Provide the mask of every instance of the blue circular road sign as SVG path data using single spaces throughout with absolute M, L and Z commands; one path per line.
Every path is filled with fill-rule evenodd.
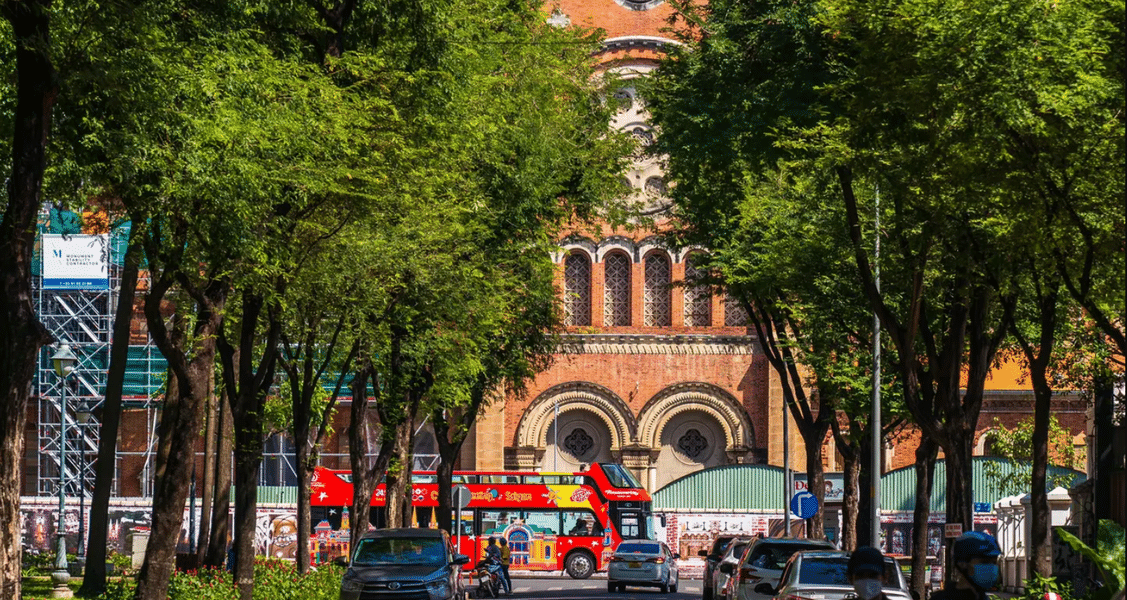
M 813 517 L 817 512 L 819 508 L 819 504 L 816 496 L 807 490 L 803 490 L 796 493 L 792 498 L 790 505 L 791 510 L 799 519 L 807 519 Z

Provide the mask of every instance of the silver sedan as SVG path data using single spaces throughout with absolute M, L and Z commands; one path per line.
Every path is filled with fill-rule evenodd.
M 679 554 L 673 553 L 664 542 L 649 540 L 627 540 L 620 543 L 610 561 L 608 568 L 608 592 L 624 591 L 627 585 L 657 587 L 664 593 L 676 593 L 679 579 L 677 561 Z

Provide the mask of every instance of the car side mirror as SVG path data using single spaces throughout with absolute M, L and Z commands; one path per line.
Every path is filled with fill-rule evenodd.
M 467 564 L 469 561 L 469 556 L 458 554 L 453 557 L 452 564 L 461 566 Z
M 709 553 L 708 552 L 707 550 L 699 550 L 697 554 L 701 557 L 707 557 Z
M 725 562 L 719 565 L 719 569 L 721 573 L 727 574 L 729 575 L 733 573 L 734 569 L 734 564 Z
M 913 599 L 914 600 L 921 600 L 921 598 L 920 594 L 917 590 L 913 589 L 909 591 Z
M 674 559 L 680 559 L 681 557 L 682 556 L 678 553 L 673 553 L 673 555 L 672 555 Z
M 761 594 L 774 596 L 778 591 L 768 583 L 759 583 L 754 589 L 755 592 Z
M 338 556 L 333 559 L 333 564 L 343 567 L 349 567 L 349 560 L 347 556 Z

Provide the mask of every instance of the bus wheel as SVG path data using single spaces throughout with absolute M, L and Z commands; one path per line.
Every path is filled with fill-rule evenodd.
M 565 563 L 566 572 L 574 579 L 584 579 L 589 578 L 594 571 L 594 557 L 587 552 L 581 551 L 576 551 L 567 556 Z

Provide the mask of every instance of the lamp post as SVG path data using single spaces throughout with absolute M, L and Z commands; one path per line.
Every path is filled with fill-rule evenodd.
M 86 549 L 85 545 L 86 541 L 85 522 L 85 481 L 87 464 L 85 438 L 81 430 L 89 421 L 92 415 L 91 407 L 86 403 L 80 403 L 76 408 L 76 418 L 80 426 L 80 446 L 81 458 L 79 472 L 79 496 L 80 502 L 79 525 L 79 537 L 77 542 L 76 557 L 80 566 L 84 567 Z
M 58 528 L 57 532 L 58 540 L 55 570 L 52 574 L 52 580 L 55 586 L 52 592 L 52 598 L 68 598 L 73 596 L 68 584 L 70 579 L 66 554 L 65 525 L 65 463 L 66 441 L 66 396 L 67 378 L 74 370 L 77 358 L 72 352 L 68 344 L 62 344 L 51 358 L 55 372 L 61 378 L 60 429 L 59 476 L 59 495 Z

